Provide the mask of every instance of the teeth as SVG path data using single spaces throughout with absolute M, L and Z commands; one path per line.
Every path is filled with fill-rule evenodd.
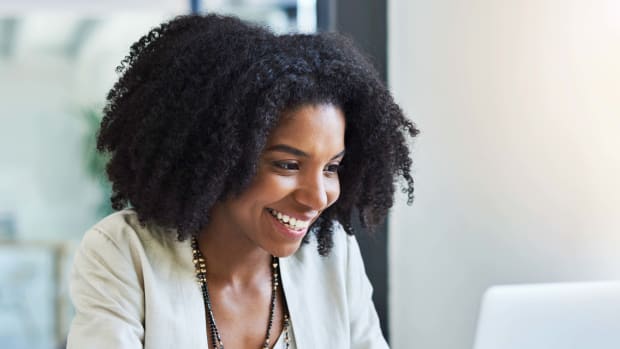
M 296 230 L 300 230 L 308 227 L 310 222 L 308 221 L 302 221 L 284 214 L 272 209 L 270 209 L 270 213 L 275 217 L 286 225 Z

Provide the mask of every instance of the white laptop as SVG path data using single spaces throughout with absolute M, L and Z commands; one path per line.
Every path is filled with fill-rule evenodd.
M 568 283 L 496 286 L 490 288 L 484 295 L 479 317 L 474 349 L 620 349 L 620 282 L 604 282 Z

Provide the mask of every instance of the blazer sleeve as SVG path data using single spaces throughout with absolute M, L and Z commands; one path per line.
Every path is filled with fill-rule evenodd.
M 140 274 L 133 261 L 130 244 L 119 244 L 102 231 L 95 228 L 86 233 L 76 254 L 70 280 L 70 292 L 76 313 L 70 328 L 67 349 L 108 349 L 112 348 L 127 349 L 143 348 L 144 329 L 143 324 L 144 294 Z
M 389 348 L 382 334 L 378 317 L 372 298 L 372 294 L 373 290 L 370 282 L 366 274 L 362 258 L 357 240 L 352 236 L 347 236 L 348 241 L 347 266 L 347 296 L 350 320 L 351 349 L 382 349 Z

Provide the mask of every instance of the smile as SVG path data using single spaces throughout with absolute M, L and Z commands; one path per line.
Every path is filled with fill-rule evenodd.
M 267 208 L 268 212 L 279 221 L 286 226 L 291 229 L 296 230 L 304 230 L 310 225 L 310 221 L 305 221 L 294 218 L 273 209 Z

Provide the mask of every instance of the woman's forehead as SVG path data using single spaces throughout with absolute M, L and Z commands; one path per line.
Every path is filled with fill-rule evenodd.
M 271 133 L 267 141 L 266 150 L 274 146 L 280 144 L 295 148 L 308 153 L 314 152 L 331 151 L 339 152 L 344 150 L 344 138 L 345 122 L 343 113 L 340 108 L 330 104 L 314 104 L 312 105 L 305 105 L 294 109 L 283 114 L 278 123 Z

